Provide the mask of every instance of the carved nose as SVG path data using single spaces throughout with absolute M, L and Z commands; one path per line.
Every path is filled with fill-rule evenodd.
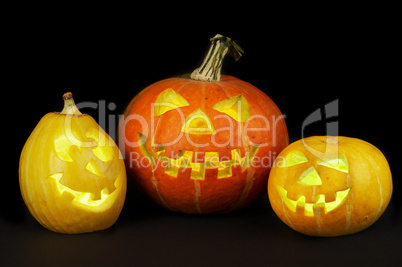
M 300 182 L 307 185 L 321 185 L 322 183 L 322 181 L 319 175 L 314 167 L 311 167 L 305 171 L 300 177 Z
M 181 130 L 183 132 L 200 135 L 214 134 L 215 132 L 211 121 L 208 117 L 201 109 L 197 109 L 197 110 L 189 115 L 186 119 Z

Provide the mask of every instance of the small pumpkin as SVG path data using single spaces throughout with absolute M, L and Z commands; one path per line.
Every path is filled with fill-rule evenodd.
M 202 65 L 191 74 L 159 81 L 142 90 L 129 104 L 120 123 L 119 137 L 129 175 L 141 190 L 160 205 L 172 211 L 188 213 L 218 213 L 232 211 L 244 207 L 265 193 L 269 171 L 275 157 L 288 143 L 288 134 L 284 118 L 275 103 L 264 93 L 252 85 L 237 78 L 220 74 L 223 58 L 228 52 L 238 59 L 242 52 L 241 48 L 229 38 L 217 34 L 211 41 L 211 47 Z
M 314 136 L 294 142 L 282 151 L 276 159 L 270 174 L 268 184 L 269 200 L 274 211 L 283 222 L 293 229 L 304 234 L 315 236 L 335 236 L 351 234 L 364 230 L 380 218 L 389 203 L 392 193 L 392 181 L 390 169 L 386 159 L 379 149 L 369 143 L 359 139 L 346 137 L 322 136 Z
M 52 231 L 62 233 L 82 233 L 105 229 L 114 224 L 120 214 L 125 200 L 126 188 L 126 175 L 124 162 L 118 148 L 112 139 L 101 128 L 91 116 L 81 113 L 76 107 L 71 93 L 63 94 L 64 102 L 64 108 L 61 113 L 55 112 L 46 114 L 40 121 L 29 137 L 24 146 L 20 157 L 19 178 L 21 193 L 25 203 L 33 217 L 42 225 Z

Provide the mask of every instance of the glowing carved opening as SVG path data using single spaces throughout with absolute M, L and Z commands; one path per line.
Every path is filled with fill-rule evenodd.
M 286 155 L 282 164 L 277 166 L 280 167 L 288 167 L 304 163 L 304 162 L 308 162 L 308 160 L 304 154 L 300 151 L 296 150 L 293 150 Z
M 239 122 L 246 122 L 250 116 L 250 109 L 249 105 L 247 101 L 242 95 L 238 95 L 222 101 L 214 105 L 212 108 L 220 112 L 224 113 L 228 115 L 234 119 Z
M 47 177 L 53 179 L 54 179 L 57 189 L 62 196 L 66 192 L 70 194 L 74 197 L 72 203 L 85 209 L 89 209 L 97 212 L 101 212 L 107 209 L 113 202 L 108 201 L 112 195 L 114 196 L 112 199 L 117 195 L 119 190 L 115 190 L 111 195 L 106 187 L 101 191 L 101 195 L 100 199 L 93 199 L 93 195 L 89 192 L 82 192 L 76 191 L 60 183 L 61 178 L 62 180 L 63 173 L 56 173 Z M 121 188 L 121 184 L 122 180 L 119 174 L 114 184 L 115 188 Z
M 208 117 L 201 109 L 197 109 L 196 111 L 191 114 L 187 117 L 181 130 L 183 132 L 194 134 L 202 135 L 207 134 L 214 134 L 215 132 L 212 123 Z
M 97 129 L 93 128 L 91 128 L 91 129 L 87 131 L 86 136 L 93 139 L 97 141 L 97 145 L 96 147 L 92 149 L 92 151 L 98 159 L 99 159 L 104 162 L 108 162 L 112 160 L 114 156 L 113 146 L 110 146 L 111 140 L 110 142 L 110 137 L 108 137 Z
M 349 171 L 349 167 L 347 159 L 345 155 L 343 153 L 340 157 L 336 156 L 337 155 L 332 156 L 317 160 L 317 164 L 320 165 L 324 166 L 343 172 L 348 173 Z
M 181 96 L 172 89 L 168 88 L 159 95 L 155 103 L 154 110 L 154 114 L 155 116 L 159 116 L 169 111 L 180 107 L 189 106 L 189 103 Z
M 299 179 L 300 179 L 300 182 L 307 185 L 321 185 L 322 183 L 321 179 L 319 175 L 314 167 L 311 167 L 304 172 L 303 172 Z
M 289 199 L 287 196 L 287 191 L 281 187 L 277 186 L 280 196 L 285 204 L 291 211 L 296 212 L 297 205 L 304 208 L 304 214 L 307 216 L 314 216 L 314 208 L 324 207 L 325 214 L 326 213 L 330 212 L 340 206 L 349 194 L 350 188 L 345 190 L 336 192 L 336 197 L 335 201 L 329 202 L 325 202 L 325 195 L 323 194 L 316 196 L 317 200 L 313 203 L 306 203 L 305 196 L 297 195 L 296 200 Z
M 110 141 L 108 137 L 97 129 L 92 128 L 87 131 L 86 136 L 97 141 L 91 142 L 92 151 L 95 155 L 99 159 L 104 162 L 108 162 L 112 160 L 114 156 L 113 146 L 110 146 Z M 74 162 L 73 158 L 69 154 L 71 146 L 75 145 L 78 150 L 81 151 L 81 147 L 74 144 L 65 135 L 61 135 L 54 139 L 54 150 L 57 157 L 61 160 L 67 162 Z
M 152 165 L 156 164 L 156 160 L 162 161 L 166 164 L 165 171 L 169 176 L 178 177 L 179 168 L 191 168 L 191 179 L 198 179 L 205 180 L 205 169 L 218 169 L 217 179 L 232 177 L 232 166 L 237 165 L 242 165 L 242 172 L 248 168 L 257 153 L 259 149 L 259 146 L 251 146 L 249 152 L 242 158 L 240 154 L 240 149 L 233 149 L 231 152 L 232 159 L 219 161 L 219 152 L 205 152 L 204 158 L 204 162 L 192 162 L 194 151 L 180 150 L 177 160 L 165 156 L 165 150 L 160 150 L 163 146 L 157 146 L 160 149 L 155 152 L 147 150 L 147 144 L 148 140 L 144 135 L 137 133 L 138 140 L 145 138 L 146 141 L 139 147 L 143 153 L 150 161 Z
M 59 135 L 54 141 L 54 147 L 56 156 L 61 160 L 67 162 L 73 162 L 73 160 L 70 155 L 69 152 L 69 150 L 72 145 L 71 141 L 64 135 Z
M 92 173 L 100 177 L 102 177 L 102 173 L 100 171 L 98 167 L 93 159 L 90 159 L 86 167 L 86 171 L 87 170 Z

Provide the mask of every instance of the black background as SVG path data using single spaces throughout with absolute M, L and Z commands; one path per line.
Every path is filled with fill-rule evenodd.
M 150 8 L 96 6 L 88 7 L 24 7 L 12 9 L 3 33 L 4 56 L 3 117 L 4 158 L 8 161 L 3 165 L 7 175 L 3 175 L 0 228 L 0 261 L 11 265 L 46 264 L 84 265 L 193 266 L 251 266 L 308 264 L 317 265 L 333 265 L 394 263 L 401 259 L 402 239 L 402 194 L 399 164 L 401 147 L 399 133 L 400 116 L 398 87 L 392 83 L 397 73 L 394 63 L 399 63 L 394 52 L 396 33 L 392 30 L 395 20 L 390 7 L 315 7 L 272 9 L 267 6 L 218 11 L 175 8 L 179 12 L 171 13 L 169 6 L 162 7 L 163 12 L 157 12 Z M 394 192 L 390 205 L 382 217 L 370 228 L 355 235 L 333 238 L 315 238 L 302 235 L 290 229 L 278 219 L 270 207 L 267 195 L 249 207 L 231 214 L 198 216 L 172 213 L 153 204 L 138 192 L 129 180 L 126 203 L 118 222 L 110 229 L 94 233 L 71 236 L 53 233 L 40 226 L 30 215 L 21 198 L 18 182 L 18 166 L 20 153 L 27 138 L 42 116 L 49 112 L 62 110 L 62 94 L 67 91 L 73 92 L 76 103 L 86 101 L 114 103 L 117 109 L 108 110 L 107 116 L 119 116 L 129 102 L 141 89 L 159 80 L 190 72 L 200 64 L 209 46 L 209 39 L 218 33 L 231 37 L 245 50 L 244 56 L 236 63 L 229 57 L 225 60 L 222 72 L 252 83 L 271 97 L 285 115 L 291 141 L 301 138 L 303 121 L 309 114 L 335 100 L 339 100 L 339 116 L 309 125 L 304 132 L 305 136 L 326 134 L 326 123 L 339 122 L 339 135 L 363 139 L 378 147 L 388 159 L 393 176 Z M 81 111 L 99 119 L 98 110 L 86 109 Z M 108 119 L 106 132 L 113 128 Z

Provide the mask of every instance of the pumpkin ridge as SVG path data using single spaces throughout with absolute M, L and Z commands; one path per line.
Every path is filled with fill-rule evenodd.
M 178 93 L 184 88 L 192 84 L 197 83 L 196 81 L 190 80 L 188 82 L 184 83 L 174 91 L 177 93 Z
M 246 172 L 247 173 L 246 178 L 245 185 L 243 191 L 238 200 L 232 208 L 232 210 L 237 208 L 246 198 L 252 187 L 254 183 L 254 179 L 253 179 L 255 171 L 253 167 L 251 165 L 251 161 L 253 160 L 255 156 L 251 159 L 250 164 L 250 166 L 247 167 Z M 245 155 L 250 155 L 251 151 L 250 145 L 247 140 L 247 136 L 244 133 L 243 125 L 240 125 L 241 129 L 241 136 L 242 144 L 244 148 Z
M 206 107 L 205 106 L 206 90 L 206 83 L 203 83 L 201 89 L 201 97 L 202 95 L 201 102 L 201 108 L 204 112 Z
M 270 202 L 274 211 L 281 220 L 293 229 L 304 234 L 315 236 L 337 236 L 351 234 L 361 231 L 367 228 L 380 218 L 389 202 L 392 192 L 392 181 L 389 166 L 382 153 L 374 145 L 369 145 L 364 141 L 356 138 L 323 136 L 314 136 L 299 140 L 293 143 L 281 152 L 270 174 L 268 182 L 268 193 Z M 302 173 L 312 166 L 323 165 L 318 162 L 326 157 L 343 157 L 349 162 L 349 171 L 345 172 L 342 170 L 324 165 L 317 170 L 323 183 L 318 188 L 298 183 Z M 280 164 L 285 156 L 294 150 L 305 153 L 310 164 L 297 166 L 284 166 Z M 336 192 L 335 200 L 332 199 L 331 192 Z M 338 142 L 330 142 L 334 139 Z M 312 192 L 313 197 L 309 197 Z
M 161 123 L 162 119 L 163 118 L 159 118 L 156 124 L 154 129 L 154 133 L 155 133 L 152 138 L 151 146 L 155 144 L 155 138 L 158 132 L 160 123 Z M 177 94 L 181 90 L 187 86 L 190 86 L 188 85 L 193 84 L 193 83 L 191 80 L 187 82 L 185 82 L 181 85 L 175 90 L 174 90 Z M 194 81 L 195 84 L 196 81 Z M 175 81 L 176 82 L 179 80 Z M 172 85 L 171 83 L 170 85 Z
M 49 212 L 51 216 L 42 216 L 42 220 L 45 219 L 45 224 L 47 228 L 50 228 L 54 230 L 52 231 L 62 230 L 65 228 L 61 227 L 57 219 L 55 218 L 61 218 L 57 216 L 63 216 L 63 215 L 60 208 L 57 204 L 54 206 L 50 205 L 46 205 Z M 46 147 L 52 145 L 52 135 L 51 137 L 49 133 L 50 132 L 46 131 L 42 134 L 42 137 L 43 141 L 39 142 L 37 142 L 40 148 L 41 147 Z M 59 121 L 59 115 L 53 115 L 51 121 L 47 122 L 47 125 L 49 122 L 49 125 L 45 128 L 50 129 L 51 129 L 59 127 L 60 122 Z M 47 203 L 49 197 L 46 197 L 49 193 L 44 191 L 45 190 L 41 190 L 41 193 L 43 198 Z M 43 176 L 40 180 L 45 180 L 45 183 L 49 183 L 48 179 L 47 181 L 47 176 Z M 31 148 L 35 151 L 37 151 L 37 149 L 33 148 Z M 40 143 L 42 142 L 46 143 L 44 144 Z M 49 145 L 45 144 L 49 142 Z M 54 153 L 53 149 L 52 152 Z M 63 116 L 62 113 L 61 116 Z
M 380 178 L 378 174 L 376 169 L 373 169 L 371 173 L 373 175 L 376 177 L 376 180 L 379 186 L 379 190 L 380 200 L 379 208 L 376 213 L 376 214 L 372 220 L 372 223 L 375 222 L 380 212 L 383 207 L 383 203 L 384 201 L 383 196 L 383 192 L 382 185 L 380 181 Z M 359 151 L 361 153 L 371 166 L 376 166 L 376 162 L 373 161 L 370 153 L 367 152 L 370 152 L 366 150 L 359 144 L 358 144 L 355 149 Z
M 50 138 L 43 138 L 44 133 L 48 134 L 47 130 L 43 132 L 42 129 L 46 129 L 46 124 L 49 123 L 53 124 L 55 118 L 52 113 L 48 113 L 38 124 L 33 131 L 27 142 L 27 146 L 24 146 L 24 149 L 30 150 L 39 149 L 39 157 L 43 150 L 40 149 L 43 143 L 41 142 L 45 142 Z M 39 212 L 39 208 L 42 209 L 38 204 L 38 202 L 34 200 L 32 195 L 30 191 L 39 185 L 35 184 L 33 179 L 24 179 L 27 191 L 24 188 L 25 196 L 29 196 L 28 199 L 32 204 L 36 208 L 28 207 L 34 217 L 45 227 L 50 227 L 51 224 L 48 218 Z M 28 169 L 30 169 L 32 164 L 33 164 L 28 157 L 25 164 L 19 166 L 26 166 L 25 168 L 28 173 Z M 43 190 L 40 190 L 40 194 L 42 199 L 46 201 Z M 40 142 L 33 142 L 39 137 Z
M 236 82 L 229 82 L 232 84 L 244 87 L 247 87 L 248 90 L 252 90 L 254 92 L 252 93 L 258 94 L 258 97 L 263 98 L 267 98 L 267 97 L 272 101 L 269 101 L 269 104 L 272 110 L 276 111 L 276 113 L 279 113 L 280 111 L 279 109 L 270 97 L 269 97 L 265 94 L 261 93 L 261 91 L 253 85 L 250 83 L 243 81 L 239 79 L 235 78 L 234 81 Z M 242 83 L 240 83 L 236 81 L 240 81 Z M 266 100 L 265 102 L 267 102 Z M 259 103 L 258 101 L 257 103 Z
M 344 142 L 343 145 L 347 147 L 348 147 L 349 150 L 355 150 L 360 157 L 367 162 L 367 163 L 370 167 L 372 165 L 370 161 L 368 159 L 365 154 L 362 150 L 357 148 L 356 143 L 346 142 Z M 354 200 L 353 189 L 350 196 L 350 197 L 352 200 L 353 201 Z M 345 230 L 345 232 L 349 230 L 348 229 L 350 224 L 350 222 L 347 222 L 347 226 Z M 352 211 L 349 217 L 348 215 L 348 218 L 351 222 L 352 218 Z M 373 171 L 369 174 L 373 175 Z M 372 220 L 371 224 L 376 220 Z M 380 208 L 381 210 L 381 206 L 380 204 Z M 381 199 L 382 201 L 382 196 Z M 350 166 L 349 167 L 350 169 Z
M 104 229 L 111 226 L 117 219 L 121 211 L 125 197 L 126 187 L 126 175 L 123 161 L 118 156 L 118 148 L 113 141 L 114 147 L 115 159 L 113 167 L 109 166 L 102 169 L 106 179 L 114 176 L 113 171 L 120 171 L 120 185 L 118 198 L 105 202 L 103 213 L 97 213 L 93 209 L 83 209 L 75 204 L 69 195 L 62 194 L 67 190 L 60 190 L 54 178 L 71 177 L 68 184 L 61 188 L 71 188 L 68 186 L 77 184 L 84 185 L 87 181 L 85 172 L 81 170 L 81 166 L 85 166 L 87 160 L 94 157 L 93 151 L 85 146 L 86 139 L 81 139 L 79 145 L 70 139 L 66 147 L 83 145 L 82 153 L 88 153 L 81 156 L 81 151 L 76 153 L 69 150 L 70 155 L 80 155 L 73 162 L 61 160 L 57 157 L 54 146 L 58 137 L 70 133 L 82 137 L 83 130 L 93 127 L 100 127 L 91 116 L 65 116 L 65 114 L 51 112 L 44 115 L 35 128 L 26 142 L 20 156 L 19 179 L 22 197 L 32 216 L 44 227 L 51 231 L 71 234 L 89 232 Z M 90 196 L 80 187 L 78 191 L 81 196 Z M 92 183 L 94 187 L 105 182 L 96 180 Z M 69 94 L 65 96 L 65 101 L 72 100 L 72 96 Z M 73 105 L 73 101 L 69 101 L 68 110 Z M 66 124 L 66 119 L 71 119 L 70 124 Z
M 200 202 L 199 202 L 201 195 L 200 181 L 198 180 L 194 180 L 195 192 L 195 198 L 196 208 L 199 214 L 202 214 L 202 211 L 200 207 Z
M 287 211 L 285 206 L 287 205 L 284 202 L 283 198 L 281 198 L 281 202 L 283 211 L 285 216 L 287 219 L 287 220 L 292 228 L 295 229 L 295 227 L 293 223 L 291 222 L 290 217 Z M 281 186 L 283 189 L 285 185 L 285 183 L 286 179 L 287 181 L 288 176 L 288 172 L 285 172 L 285 176 L 283 180 L 284 181 L 282 185 Z
M 273 152 L 276 156 L 288 143 L 288 135 L 285 122 L 278 108 L 270 102 L 274 102 L 257 88 L 242 82 L 232 76 L 220 75 L 220 81 L 215 80 L 223 57 L 214 58 L 213 54 L 223 54 L 227 48 L 217 49 L 217 44 L 210 48 L 209 53 L 199 69 L 201 78 L 191 79 L 176 79 L 180 83 L 172 85 L 171 89 L 180 94 L 190 105 L 178 107 L 176 112 L 167 112 L 156 117 L 148 108 L 155 104 L 155 99 L 159 93 L 166 89 L 168 83 L 162 83 L 150 90 L 135 97 L 136 104 L 131 103 L 127 115 L 134 114 L 142 115 L 148 125 L 152 124 L 151 134 L 147 134 L 149 138 L 147 146 L 132 146 L 133 141 L 141 140 L 134 134 L 141 134 L 141 129 L 145 123 L 132 120 L 124 124 L 124 139 L 125 157 L 138 164 L 131 164 L 128 170 L 135 184 L 162 207 L 179 212 L 192 213 L 215 213 L 228 212 L 242 208 L 263 195 L 271 165 L 256 166 L 257 158 L 253 161 L 252 156 L 267 156 Z M 227 109 L 220 110 L 212 108 L 215 104 L 240 95 L 241 100 L 235 106 L 228 102 Z M 247 119 L 254 114 L 259 115 L 260 121 L 252 122 L 255 131 L 251 140 L 251 134 L 245 132 Z M 277 142 L 275 147 L 272 142 L 258 152 L 259 146 L 254 144 L 265 144 L 267 135 Z M 271 125 L 277 122 L 279 130 L 273 131 L 266 126 L 261 116 L 265 116 Z M 151 161 L 154 166 L 143 166 L 139 161 L 151 157 L 157 161 Z M 206 124 L 222 131 L 203 131 Z M 188 127 L 180 127 L 186 119 L 189 123 Z M 253 104 L 254 113 L 250 113 L 250 108 Z M 151 177 L 151 168 L 155 169 Z M 171 208 L 164 203 L 163 198 Z M 200 117 L 194 117 L 199 113 Z M 198 154 L 197 160 L 194 154 Z
M 225 86 L 220 83 L 216 83 L 216 85 L 218 85 L 222 90 L 225 94 L 227 98 L 230 98 L 230 95 L 227 90 Z

